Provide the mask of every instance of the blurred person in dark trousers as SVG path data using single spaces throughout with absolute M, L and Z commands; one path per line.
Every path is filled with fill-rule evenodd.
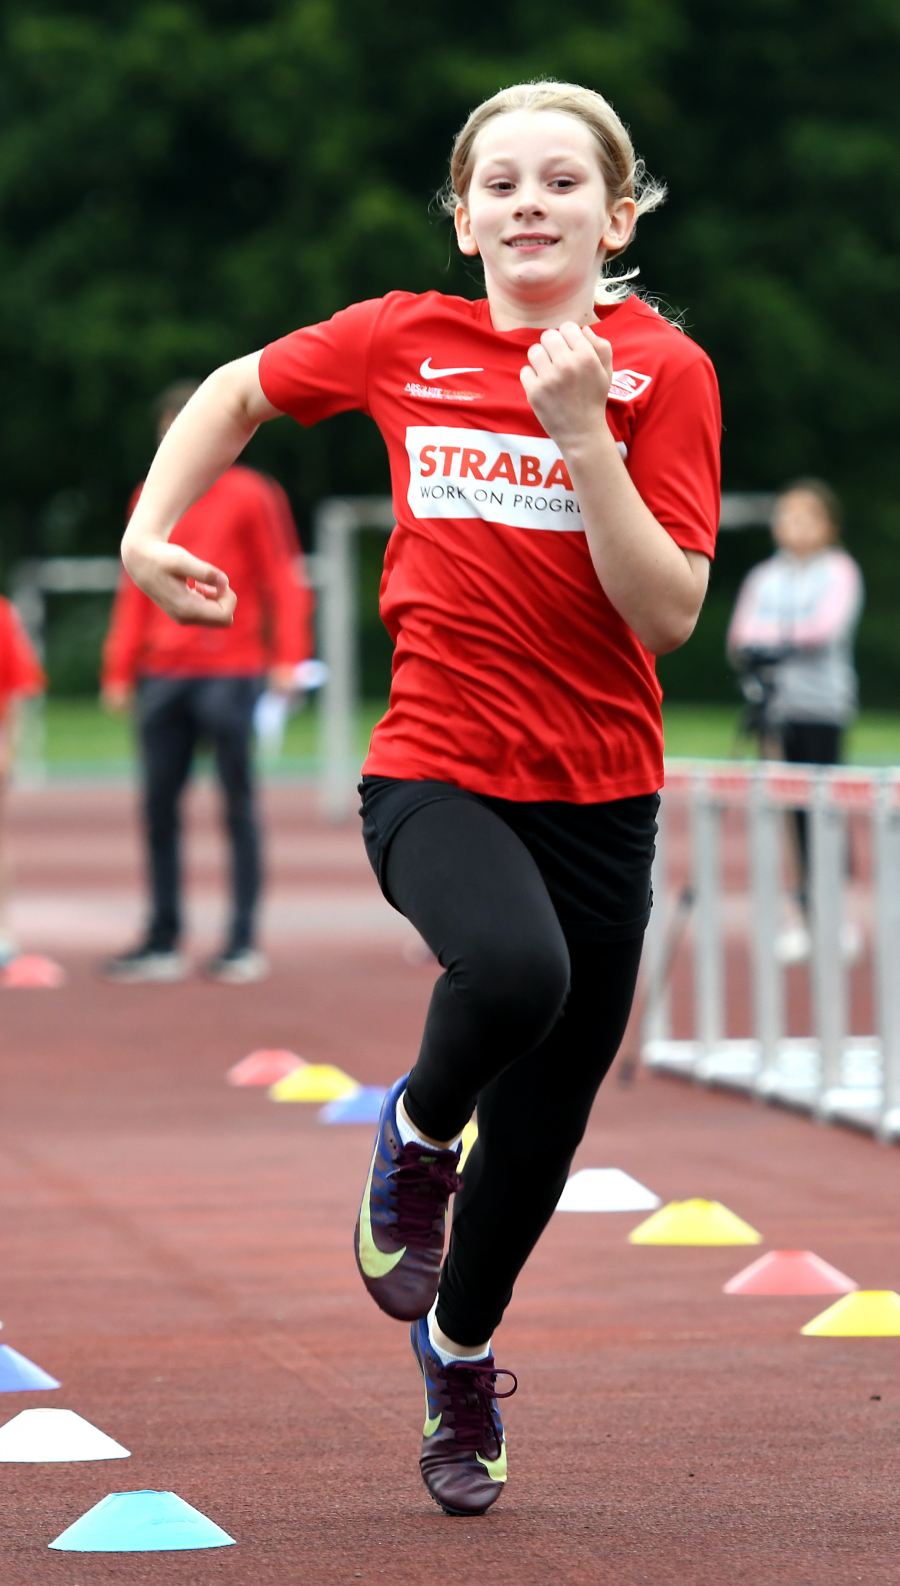
M 774 555 L 751 570 L 741 587 L 728 631 L 727 649 L 749 703 L 751 728 L 758 734 L 763 757 L 804 764 L 833 765 L 842 759 L 844 731 L 857 714 L 858 684 L 853 658 L 854 639 L 865 597 L 859 565 L 840 544 L 842 517 L 839 499 L 825 482 L 805 477 L 787 486 L 777 498 L 773 518 Z M 796 810 L 794 816 L 798 870 L 798 900 L 804 918 L 779 937 L 779 957 L 788 962 L 808 956 L 809 831 L 806 811 Z M 849 926 L 845 951 L 854 957 Z
M 175 981 L 187 977 L 191 967 L 181 950 L 180 802 L 199 744 L 211 744 L 222 789 L 232 864 L 232 917 L 223 949 L 205 968 L 214 979 L 236 984 L 262 979 L 269 967 L 255 940 L 255 918 L 261 883 L 260 839 L 251 760 L 252 711 L 263 688 L 291 693 L 297 664 L 310 654 L 311 593 L 304 576 L 296 530 L 285 493 L 271 480 L 246 467 L 233 466 L 182 516 L 172 541 L 224 567 L 238 600 L 232 627 L 214 629 L 180 625 L 163 613 L 123 572 L 104 649 L 101 697 L 108 710 L 125 711 L 134 703 L 142 750 L 145 822 L 152 901 L 149 924 L 140 945 L 104 963 L 104 977 L 120 982 Z M 156 407 L 159 440 L 196 390 L 198 382 L 182 382 L 164 391 Z M 140 486 L 130 502 L 129 517 L 140 495 Z

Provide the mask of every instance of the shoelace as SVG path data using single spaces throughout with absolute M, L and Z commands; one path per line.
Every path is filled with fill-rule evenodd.
M 387 1176 L 395 1189 L 397 1213 L 396 1217 L 397 1233 L 401 1240 L 424 1244 L 431 1235 L 436 1217 L 451 1194 L 461 1187 L 462 1181 L 457 1172 L 455 1158 L 451 1152 L 435 1150 L 434 1154 L 423 1152 L 422 1147 L 410 1143 L 401 1149 L 395 1166 Z
M 493 1408 L 494 1400 L 510 1398 L 517 1390 L 517 1378 L 513 1372 L 495 1367 L 493 1363 L 477 1362 L 470 1366 L 456 1362 L 442 1371 L 449 1395 L 455 1441 L 462 1447 L 482 1454 L 492 1460 L 500 1457 L 501 1443 L 494 1419 Z M 496 1389 L 497 1378 L 503 1376 L 511 1378 L 513 1385 L 507 1392 L 498 1393 Z

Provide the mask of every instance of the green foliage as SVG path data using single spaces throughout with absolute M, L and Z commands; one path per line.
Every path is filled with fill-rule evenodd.
M 433 286 L 478 296 L 478 274 L 456 257 L 446 223 L 427 208 L 444 175 L 451 136 L 475 101 L 521 76 L 565 75 L 603 89 L 632 126 L 638 146 L 672 193 L 665 211 L 643 223 L 632 254 L 647 289 L 684 312 L 686 327 L 714 357 L 724 390 L 726 488 L 768 488 L 801 471 L 826 474 L 847 497 L 849 544 L 867 571 L 870 601 L 860 645 L 866 698 L 888 704 L 900 695 L 900 641 L 892 614 L 900 593 L 900 382 L 900 136 L 900 9 L 893 0 L 731 0 L 497 0 L 493 3 L 348 0 L 8 0 L 0 12 L 0 546 L 4 571 L 23 554 L 114 549 L 127 497 L 153 450 L 148 403 L 165 382 L 208 369 L 361 296 Z M 353 414 L 306 433 L 286 422 L 265 427 L 247 456 L 285 481 L 305 530 L 311 503 L 327 493 L 384 491 L 389 483 L 382 445 L 369 420 Z M 661 669 L 673 692 L 731 690 L 719 647 L 740 559 L 755 548 L 749 535 L 746 553 L 727 549 L 696 637 Z

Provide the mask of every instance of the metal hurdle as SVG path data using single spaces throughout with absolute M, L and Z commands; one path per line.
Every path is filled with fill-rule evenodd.
M 673 1072 L 705 1083 L 728 1086 L 810 1111 L 821 1120 L 851 1122 L 888 1141 L 900 1138 L 900 771 L 789 766 L 775 763 L 669 762 L 660 814 L 660 837 L 654 871 L 655 914 L 647 945 L 648 994 L 642 1033 L 642 1060 L 648 1067 Z M 805 1036 L 786 1035 L 784 970 L 776 951 L 784 897 L 782 848 L 785 810 L 809 811 L 811 852 L 810 963 L 811 1030 Z M 872 839 L 871 943 L 875 1032 L 863 1035 L 848 1034 L 848 966 L 843 957 L 848 816 L 856 813 L 869 823 Z M 742 1038 L 728 1037 L 725 968 L 726 914 L 722 866 L 722 821 L 728 808 L 743 810 L 747 824 L 748 886 L 745 899 L 747 950 L 750 958 L 752 1035 Z M 693 1029 L 689 1038 L 674 1040 L 671 1034 L 671 989 L 658 967 L 671 959 L 670 936 L 686 897 L 691 903 Z M 678 899 L 669 880 L 674 819 L 679 808 L 690 848 L 687 887 Z

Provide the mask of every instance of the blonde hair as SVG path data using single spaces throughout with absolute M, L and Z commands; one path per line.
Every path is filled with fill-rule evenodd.
M 666 187 L 648 175 L 643 160 L 637 157 L 628 131 L 608 101 L 601 94 L 578 85 L 545 79 L 514 85 L 500 91 L 474 109 L 455 138 L 450 163 L 450 176 L 439 197 L 441 207 L 452 217 L 458 205 L 465 206 L 474 164 L 474 144 L 479 133 L 491 119 L 513 111 L 548 111 L 572 115 L 588 128 L 596 143 L 601 171 L 612 206 L 623 198 L 634 198 L 637 218 L 656 209 L 665 199 Z M 597 285 L 597 300 L 620 301 L 632 292 L 628 282 L 638 273 L 636 269 L 614 277 L 607 276 L 605 263 Z M 629 243 L 611 252 L 616 257 Z

